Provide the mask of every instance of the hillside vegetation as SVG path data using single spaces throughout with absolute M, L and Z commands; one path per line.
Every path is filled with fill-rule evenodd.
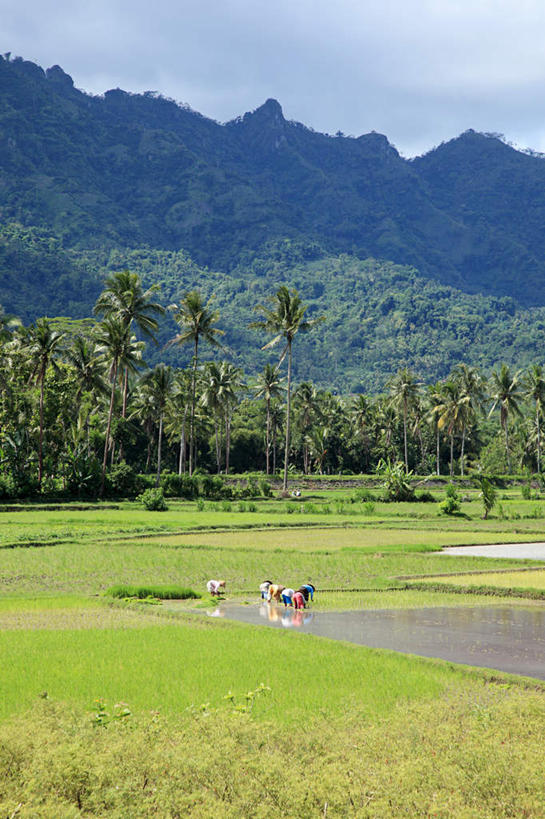
M 529 363 L 543 347 L 545 163 L 540 156 L 518 152 L 494 136 L 468 132 L 412 162 L 403 158 L 383 135 L 372 133 L 355 138 L 317 133 L 299 123 L 285 121 L 279 103 L 272 100 L 224 126 L 155 93 L 133 94 L 117 89 L 95 97 L 76 89 L 70 76 L 57 66 L 44 71 L 32 62 L 3 57 L 0 68 L 0 304 L 27 322 L 41 315 L 88 316 L 107 274 L 128 266 L 147 282 L 161 283 L 165 305 L 193 287 L 215 297 L 223 319 L 229 356 L 249 373 L 263 365 L 255 333 L 246 329 L 256 303 L 281 282 L 298 288 L 312 311 L 328 316 L 322 332 L 301 343 L 297 376 L 340 390 L 380 390 L 388 376 L 401 366 L 414 367 L 426 380 L 441 377 L 463 358 L 488 369 L 501 360 L 518 366 Z

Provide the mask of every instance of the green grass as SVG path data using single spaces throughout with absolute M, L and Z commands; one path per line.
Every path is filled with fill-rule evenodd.
M 0 815 L 32 816 L 187 816 L 265 817 L 274 812 L 289 816 L 439 816 L 490 817 L 543 814 L 545 799 L 541 741 L 545 727 L 545 693 L 521 690 L 507 675 L 501 684 L 490 683 L 496 674 L 294 633 L 211 619 L 204 614 L 179 614 L 199 603 L 106 604 L 100 593 L 114 584 L 188 586 L 202 592 L 209 577 L 226 578 L 228 596 L 254 602 L 260 582 L 268 576 L 294 585 L 311 578 L 318 588 L 313 610 L 415 607 L 445 605 L 491 605 L 490 596 L 425 589 L 382 591 L 405 577 L 529 566 L 532 562 L 431 554 L 442 545 L 537 540 L 543 538 L 544 520 L 530 517 L 536 501 L 524 502 L 511 493 L 503 508 L 518 519 L 482 521 L 476 500 L 462 506 L 470 519 L 438 517 L 436 504 L 377 504 L 371 519 L 358 512 L 285 514 L 285 501 L 258 502 L 258 512 L 220 512 L 215 504 L 198 513 L 194 504 L 172 501 L 168 513 L 148 513 L 135 504 L 121 504 L 119 509 L 30 510 L 0 516 L 0 545 L 42 543 L 41 548 L 0 548 Z M 127 702 L 133 714 L 124 722 L 93 725 L 97 697 L 105 702 L 104 713 L 112 714 L 116 702 Z M 511 598 L 508 605 L 541 606 L 539 602 Z M 321 592 L 325 589 L 370 588 L 370 592 Z M 335 495 L 324 489 L 322 501 L 334 505 Z M 263 683 L 270 692 L 248 696 Z M 518 579 L 534 572 L 513 572 Z
M 204 701 L 219 705 L 229 690 L 243 692 L 255 688 L 263 681 L 273 692 L 259 706 L 255 715 L 293 725 L 319 714 L 340 717 L 347 705 L 361 713 L 378 716 L 388 713 L 400 698 L 409 699 L 436 696 L 457 676 L 448 666 L 322 639 L 231 623 L 211 623 L 201 620 L 197 623 L 181 623 L 128 629 L 0 631 L 2 670 L 0 680 L 0 719 L 29 707 L 43 690 L 53 699 L 89 707 L 97 696 L 113 702 L 123 700 L 139 711 L 159 710 L 163 713 L 175 714 L 192 705 L 199 707 Z

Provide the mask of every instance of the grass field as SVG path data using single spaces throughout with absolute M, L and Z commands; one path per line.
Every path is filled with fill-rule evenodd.
M 492 586 L 500 588 L 518 588 L 523 589 L 528 588 L 545 590 L 545 569 L 534 569 L 526 571 L 498 572 L 483 572 L 473 575 L 469 574 L 434 578 L 434 582 L 447 584 L 455 582 L 459 586 Z M 423 582 L 427 582 L 424 577 Z
M 313 610 L 491 604 L 490 596 L 419 590 L 383 591 L 403 584 L 402 577 L 488 570 L 489 574 L 457 575 L 456 584 L 474 577 L 479 585 L 503 579 L 512 586 L 524 577 L 533 588 L 545 571 L 495 573 L 533 563 L 432 553 L 444 545 L 541 540 L 545 519 L 533 516 L 537 504 L 515 496 L 504 498 L 504 517 L 482 522 L 475 499 L 462 506 L 468 517 L 440 518 L 436 504 L 376 504 L 372 516 L 326 489 L 313 494 L 314 511 L 286 511 L 286 501 L 259 502 L 254 513 L 207 504 L 203 512 L 191 503 L 173 502 L 167 513 L 148 513 L 135 504 L 120 504 L 119 509 L 36 509 L 0 514 L 0 600 L 0 815 L 23 817 L 132 816 L 260 817 L 280 812 L 285 816 L 451 816 L 480 817 L 545 815 L 542 737 L 545 730 L 545 694 L 540 683 L 519 685 L 515 678 L 280 630 L 262 629 L 204 616 L 207 600 L 157 606 L 108 603 L 102 592 L 112 584 L 178 584 L 202 591 L 209 577 L 225 577 L 229 596 L 253 602 L 265 576 L 295 584 L 311 578 L 319 589 L 340 589 L 317 594 Z M 509 605 L 542 606 L 540 601 L 510 599 Z M 368 592 L 343 592 L 346 588 L 372 589 Z

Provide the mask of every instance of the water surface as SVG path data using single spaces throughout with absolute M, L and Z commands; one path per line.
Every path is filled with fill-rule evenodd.
M 506 558 L 540 560 L 545 560 L 545 543 L 513 543 L 511 544 L 481 545 L 449 547 L 443 548 L 438 554 L 488 557 L 495 558 Z
M 378 610 L 331 612 L 286 612 L 282 607 L 268 604 L 243 606 L 225 603 L 209 614 L 249 623 L 289 629 L 338 640 L 343 640 L 363 645 L 409 653 L 545 679 L 545 608 L 511 608 L 507 606 L 481 607 L 450 607 L 403 610 Z

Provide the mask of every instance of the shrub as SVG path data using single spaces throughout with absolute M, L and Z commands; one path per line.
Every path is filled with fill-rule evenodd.
M 363 507 L 364 514 L 367 515 L 371 515 L 374 513 L 375 509 L 375 504 L 372 502 L 366 502 Z
M 375 500 L 373 493 L 368 489 L 364 487 L 360 487 L 355 490 L 350 498 L 351 502 L 366 502 Z
M 116 598 L 131 598 L 144 599 L 148 598 L 167 599 L 197 599 L 203 596 L 199 593 L 189 588 L 173 586 L 143 586 L 117 585 L 108 589 L 104 594 Z
M 214 475 L 202 475 L 200 478 L 200 494 L 207 499 L 218 500 L 232 497 L 232 492 L 229 486 L 225 485 L 220 476 Z
M 133 468 L 123 461 L 111 468 L 107 474 L 106 479 L 106 488 L 107 494 L 122 497 L 134 497 L 138 491 L 138 478 Z
M 248 512 L 257 512 L 257 504 L 253 502 L 249 502 L 248 505 Z
M 450 515 L 457 514 L 460 510 L 460 500 L 458 492 L 453 484 L 449 484 L 446 489 L 446 498 L 440 505 L 440 511 L 445 514 Z
M 412 470 L 406 475 L 404 463 L 400 462 L 393 464 L 382 459 L 377 466 L 377 474 L 383 478 L 383 485 L 386 490 L 385 500 L 394 502 L 411 501 L 414 497 L 414 493 L 410 483 L 410 479 L 412 475 Z
M 164 472 L 161 478 L 160 485 L 163 490 L 165 497 L 178 497 L 190 500 L 197 498 L 199 494 L 199 482 L 197 478 L 186 474 L 179 475 L 171 472 Z
M 415 501 L 426 503 L 435 503 L 436 500 L 432 493 L 428 491 L 424 491 L 415 497 Z
M 205 504 L 203 500 L 202 499 L 198 499 L 196 505 L 197 511 L 201 512 L 204 511 L 205 507 Z
M 227 500 L 223 500 L 220 505 L 221 511 L 226 512 L 230 512 L 232 511 L 232 507 L 231 502 Z
M 156 489 L 149 489 L 138 496 L 138 500 L 140 500 L 148 511 L 166 511 L 168 508 L 164 498 L 163 491 L 160 487 Z
M 11 499 L 17 497 L 17 491 L 16 487 L 15 482 L 12 475 L 1 474 L 0 477 L 0 499 Z
M 521 488 L 521 490 L 522 498 L 526 500 L 530 500 L 532 496 L 531 484 L 523 484 Z
M 272 495 L 272 488 L 270 484 L 267 480 L 261 478 L 259 481 L 259 488 L 261 493 L 264 498 L 270 498 Z

